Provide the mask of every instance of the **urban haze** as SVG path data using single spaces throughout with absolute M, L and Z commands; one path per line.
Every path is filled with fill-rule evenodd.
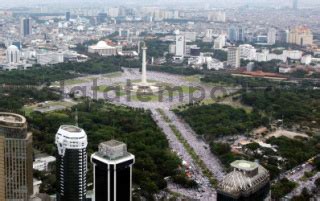
M 0 0 L 0 201 L 220 201 L 307 201 L 320 200 L 320 0 L 129 0 L 125 1 L 105 0 Z

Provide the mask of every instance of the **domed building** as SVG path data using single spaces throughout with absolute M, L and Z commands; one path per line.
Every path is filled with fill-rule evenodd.
M 12 45 L 8 47 L 6 53 L 7 58 L 7 62 L 10 64 L 15 64 L 20 63 L 20 59 L 21 55 L 20 51 L 17 46 L 13 45 Z
M 104 41 L 100 41 L 95 45 L 89 46 L 88 51 L 89 53 L 98 54 L 101 56 L 114 56 L 118 54 L 119 47 L 117 46 L 113 46 L 106 44 L 108 43 Z
M 270 183 L 269 172 L 263 167 L 255 162 L 251 162 L 242 160 L 238 160 L 231 163 L 231 167 L 233 167 L 233 171 L 226 175 L 222 182 L 219 184 L 217 192 L 217 200 L 220 201 L 271 201 L 270 187 Z

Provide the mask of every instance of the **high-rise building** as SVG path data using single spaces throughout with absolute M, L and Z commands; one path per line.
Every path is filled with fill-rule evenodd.
M 279 43 L 288 43 L 289 37 L 289 30 L 281 30 L 277 32 L 276 41 Z
M 229 28 L 228 31 L 228 39 L 233 42 L 236 41 L 240 40 L 239 39 L 239 35 L 238 30 L 236 27 L 233 26 Z
M 19 48 L 14 45 L 12 45 L 8 47 L 6 51 L 6 55 L 7 61 L 9 64 L 16 64 L 20 62 L 20 53 Z
M 23 18 L 22 20 L 21 18 L 21 23 L 20 28 L 21 36 L 24 37 L 32 34 L 32 26 L 31 19 L 29 18 Z
M 229 47 L 228 50 L 228 56 L 227 65 L 233 68 L 239 68 L 240 66 L 240 52 L 238 47 Z
M 57 159 L 57 182 L 58 186 L 57 195 L 57 201 L 86 201 L 86 190 L 87 158 L 87 154 L 86 150 L 87 146 L 87 136 L 84 130 L 75 126 L 69 125 L 62 125 L 59 129 L 56 135 L 55 142 L 58 150 Z
M 277 42 L 276 41 L 277 30 L 273 28 L 272 28 L 268 30 L 267 39 L 267 44 L 269 45 L 273 45 Z
M 181 35 L 176 35 L 176 56 L 183 56 L 181 57 L 185 56 L 186 52 L 186 43 L 185 36 Z
M 99 13 L 97 17 L 97 23 L 99 23 L 99 24 L 107 22 L 108 15 L 106 14 L 108 13 Z
M 5 113 L 1 112 L 0 115 L 0 184 L 0 201 L 28 201 L 30 196 L 33 194 L 33 183 L 32 164 L 33 160 L 32 155 L 32 134 L 28 131 L 26 118 L 20 115 L 11 113 Z
M 226 37 L 225 35 L 221 35 L 217 37 L 214 41 L 214 49 L 222 49 L 226 44 Z
M 66 12 L 66 16 L 65 17 L 66 21 L 70 21 L 71 17 L 71 13 L 70 12 Z
M 240 55 L 240 59 L 249 60 L 255 60 L 256 58 L 256 50 L 252 45 L 248 44 L 244 44 L 239 46 Z
M 248 200 L 271 201 L 269 172 L 265 168 L 258 164 L 254 162 L 240 160 L 238 161 L 234 161 L 231 165 L 233 171 L 227 175 L 219 185 L 217 191 L 217 201 L 241 201 Z
M 93 163 L 94 173 L 94 184 L 95 200 L 98 201 L 132 201 L 132 167 L 135 161 L 135 156 L 127 152 L 127 147 L 124 143 L 114 140 L 110 141 L 104 142 L 99 145 L 99 151 L 95 153 L 91 156 L 91 162 Z
M 239 29 L 238 34 L 239 32 L 239 41 L 243 41 L 242 42 L 246 40 L 246 36 L 245 29 L 244 27 L 239 27 L 238 31 Z
M 290 30 L 289 35 L 289 40 L 288 42 L 292 44 L 296 44 L 302 46 L 312 45 L 313 43 L 313 34 L 311 30 L 308 28 L 303 26 L 301 27 L 297 27 L 293 29 Z
M 108 15 L 111 17 L 118 17 L 120 14 L 120 9 L 116 7 L 111 7 L 113 8 L 109 8 L 108 11 Z
M 245 41 L 246 37 L 245 33 L 245 29 L 242 27 L 235 26 L 231 26 L 230 28 L 229 26 L 228 33 L 228 39 L 232 42 Z
M 298 10 L 298 0 L 292 0 L 293 5 L 292 6 L 294 10 Z

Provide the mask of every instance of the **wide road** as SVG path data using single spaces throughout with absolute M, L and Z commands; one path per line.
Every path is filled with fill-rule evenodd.
M 152 111 L 152 115 L 158 126 L 162 129 L 166 136 L 169 142 L 170 148 L 177 153 L 182 160 L 186 161 L 191 168 L 192 174 L 192 178 L 199 183 L 199 189 L 186 189 L 172 183 L 169 183 L 168 187 L 171 191 L 176 192 L 194 199 L 206 201 L 212 201 L 216 200 L 216 194 L 215 190 L 211 187 L 210 183 L 207 177 L 203 175 L 201 170 L 193 160 L 189 153 L 185 149 L 183 145 L 177 138 L 170 127 L 168 122 L 163 119 L 162 116 L 157 110 L 153 109 Z
M 182 135 L 185 138 L 196 153 L 203 161 L 209 170 L 214 174 L 215 178 L 219 181 L 221 181 L 225 175 L 224 170 L 219 160 L 215 155 L 211 153 L 209 145 L 204 141 L 201 139 L 197 138 L 197 135 L 190 126 L 181 119 L 173 112 L 169 110 L 163 110 L 165 113 L 173 123 Z

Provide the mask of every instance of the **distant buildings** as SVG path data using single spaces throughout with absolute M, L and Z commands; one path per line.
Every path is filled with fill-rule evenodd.
M 289 39 L 289 30 L 279 30 L 277 33 L 276 41 L 279 43 L 288 43 Z
M 264 62 L 274 60 L 279 60 L 283 62 L 285 62 L 289 59 L 296 60 L 300 60 L 302 57 L 303 52 L 298 50 L 283 50 L 282 54 L 269 53 L 271 52 L 267 49 L 263 49 L 261 52 L 257 52 L 256 55 L 255 61 L 262 62 Z
M 186 52 L 186 43 L 185 36 L 181 35 L 177 35 L 176 38 L 176 51 L 175 56 L 177 56 L 181 57 L 185 56 Z
M 232 42 L 245 41 L 245 30 L 244 28 L 240 26 L 240 27 L 232 25 L 233 26 L 229 27 L 228 32 L 228 39 Z
M 213 70 L 211 69 L 218 70 L 223 69 L 224 67 L 224 63 L 216 59 L 215 59 L 208 55 L 202 54 L 199 56 L 193 56 L 188 59 L 188 65 L 189 65 L 193 68 L 199 69 L 203 69 L 205 64 L 208 70 Z
M 118 46 L 112 46 L 108 45 L 105 41 L 100 41 L 95 45 L 89 46 L 88 51 L 90 53 L 99 54 L 101 56 L 113 56 L 117 55 L 119 50 L 121 51 L 122 49 L 122 47 Z
M 277 30 L 273 28 L 272 28 L 268 30 L 267 37 L 267 44 L 269 45 L 273 45 L 277 42 L 276 41 Z
M 17 114 L 7 113 L 0 113 L 0 147 L 3 147 L 0 150 L 0 200 L 15 201 L 27 201 L 33 193 L 33 185 L 32 162 L 33 161 L 32 154 L 32 134 L 27 131 L 28 127 L 26 119 L 22 116 Z
M 214 12 L 210 12 L 208 15 L 208 21 L 221 22 L 225 22 L 226 20 L 226 13 L 223 11 L 212 11 Z
M 246 44 L 244 44 L 239 46 L 240 54 L 240 58 L 246 60 L 255 60 L 256 58 L 256 50 L 252 45 Z
M 313 43 L 313 35 L 310 29 L 302 26 L 301 27 L 297 27 L 290 30 L 289 37 L 289 38 L 288 42 L 292 44 L 300 45 L 301 46 L 305 46 L 312 45 Z
M 214 41 L 214 49 L 223 49 L 223 48 L 226 44 L 226 37 L 225 35 L 221 35 L 217 37 Z
M 185 37 L 185 41 L 188 42 L 192 42 L 196 41 L 196 39 L 197 33 L 195 32 L 180 32 L 180 35 L 183 35 Z
M 38 64 L 42 65 L 46 65 L 62 63 L 64 62 L 64 55 L 63 53 L 55 52 L 44 52 L 40 53 L 37 53 L 36 57 L 37 61 Z
M 70 12 L 66 12 L 66 16 L 65 17 L 66 21 L 70 21 L 71 17 L 71 13 Z
M 217 201 L 235 201 L 250 200 L 269 201 L 271 200 L 270 193 L 270 183 L 269 172 L 265 168 L 258 164 L 254 162 L 239 160 L 240 161 L 235 161 L 231 164 L 233 171 L 228 174 L 219 185 L 217 191 Z
M 21 37 L 25 37 L 32 34 L 32 28 L 31 19 L 29 18 L 22 18 L 21 20 L 20 31 Z
M 97 23 L 99 24 L 107 22 L 108 15 L 106 14 L 108 13 L 99 13 L 97 17 Z
M 227 65 L 230 67 L 235 68 L 239 68 L 240 66 L 240 51 L 238 47 L 229 47 L 228 50 L 228 56 Z
M 298 0 L 292 0 L 292 7 L 294 10 L 298 10 Z
M 56 135 L 55 143 L 58 150 L 56 167 L 57 171 L 57 183 L 58 187 L 57 192 L 57 201 L 86 201 L 86 191 L 87 183 L 86 179 L 87 169 L 87 154 L 86 150 L 87 146 L 87 136 L 84 130 L 75 126 L 67 125 L 62 125 L 59 129 Z
M 45 156 L 47 157 L 42 157 L 36 158 L 34 162 L 33 163 L 33 168 L 34 170 L 43 171 L 48 171 L 52 168 L 50 168 L 50 164 L 51 164 L 56 161 L 56 158 L 52 156 Z
M 98 201 L 132 201 L 132 166 L 135 161 L 135 156 L 127 152 L 127 147 L 124 143 L 114 140 L 104 142 L 99 144 L 99 151 L 95 153 L 91 156 L 91 162 L 93 163 L 94 173 L 94 184 L 95 200 Z
M 196 47 L 190 47 L 190 56 L 200 56 L 201 52 L 201 49 L 199 47 L 195 46 Z

